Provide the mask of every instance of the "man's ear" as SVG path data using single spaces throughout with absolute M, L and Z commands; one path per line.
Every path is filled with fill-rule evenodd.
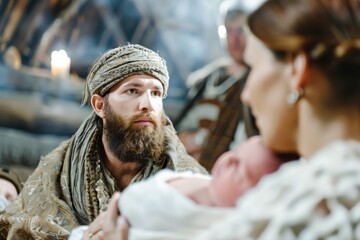
M 307 76 L 309 69 L 309 64 L 308 59 L 305 53 L 301 52 L 297 54 L 296 55 L 292 62 L 292 69 L 291 88 L 294 89 L 298 89 L 302 88 L 303 89 L 307 83 L 308 79 Z
M 94 111 L 100 118 L 104 118 L 105 116 L 105 109 L 104 111 L 105 106 L 104 97 L 103 97 L 98 94 L 93 94 L 91 98 L 91 104 Z

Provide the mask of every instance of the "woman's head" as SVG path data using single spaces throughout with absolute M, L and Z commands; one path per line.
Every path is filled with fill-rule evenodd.
M 295 151 L 297 142 L 304 129 L 299 129 L 300 123 L 305 116 L 311 116 L 322 120 L 323 122 L 333 114 L 343 109 L 360 110 L 360 4 L 358 0 L 268 0 L 258 9 L 249 16 L 248 26 L 251 33 L 249 38 L 245 53 L 245 60 L 253 67 L 242 99 L 250 104 L 258 121 L 258 125 L 267 145 L 279 151 Z M 285 101 L 291 91 L 304 90 L 304 97 L 296 104 L 290 107 Z M 305 98 L 304 104 L 299 103 Z

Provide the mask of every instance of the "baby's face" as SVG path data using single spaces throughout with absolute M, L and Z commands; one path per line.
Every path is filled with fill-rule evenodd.
M 0 195 L 4 196 L 4 197 L 10 202 L 14 201 L 18 194 L 16 189 L 14 185 L 9 181 L 5 179 L 1 178 L 0 179 Z
M 213 199 L 216 199 L 216 205 L 224 207 L 230 207 L 235 206 L 237 199 L 245 192 L 257 184 L 261 177 L 266 174 L 275 171 L 279 166 L 278 162 L 275 157 L 263 144 L 260 137 L 253 137 L 246 142 L 237 146 L 236 148 L 221 155 L 213 168 L 212 173 L 213 178 L 210 186 L 210 190 Z

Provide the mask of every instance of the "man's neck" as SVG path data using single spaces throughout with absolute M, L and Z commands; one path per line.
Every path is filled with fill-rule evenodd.
M 129 185 L 132 180 L 138 173 L 141 169 L 143 167 L 138 165 L 140 164 L 134 162 L 128 163 L 124 163 L 120 160 L 116 160 L 116 162 L 106 161 L 105 160 L 105 164 L 111 174 L 115 179 L 119 190 L 122 191 Z
M 136 162 L 127 162 L 117 158 L 109 149 L 107 145 L 102 141 L 104 147 L 103 150 L 103 160 L 106 167 L 116 181 L 117 186 L 120 191 L 122 191 L 129 185 L 132 180 L 138 173 L 142 168 L 143 166 Z

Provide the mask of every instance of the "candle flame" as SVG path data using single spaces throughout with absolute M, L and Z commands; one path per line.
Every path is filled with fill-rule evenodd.
M 69 78 L 70 64 L 71 61 L 67 54 L 65 50 L 62 49 L 58 51 L 53 51 L 51 54 L 51 71 L 53 76 L 59 78 Z

